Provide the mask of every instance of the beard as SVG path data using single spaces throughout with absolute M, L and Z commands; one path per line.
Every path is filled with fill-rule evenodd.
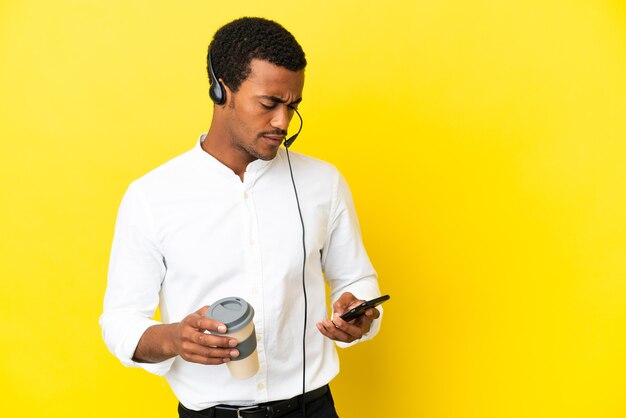
M 260 146 L 255 146 L 263 141 L 262 136 L 267 133 L 262 133 L 257 136 L 255 140 L 251 142 L 247 142 L 238 137 L 235 138 L 233 142 L 233 146 L 237 149 L 244 152 L 254 159 L 259 159 L 264 161 L 268 161 L 273 159 L 276 157 L 279 147 L 274 148 L 270 148 L 265 152 L 262 151 Z
M 273 159 L 276 155 L 276 152 L 272 155 L 261 154 L 261 153 L 250 147 L 247 147 L 241 144 L 237 143 L 236 145 L 235 143 L 236 148 L 246 153 L 255 159 L 258 159 L 266 161 Z

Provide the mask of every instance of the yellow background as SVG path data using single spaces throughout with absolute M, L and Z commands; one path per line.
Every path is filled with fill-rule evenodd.
M 626 417 L 626 93 L 626 4 L 616 0 L 275 1 L 185 2 L 68 0 L 46 1 L 0 1 L 0 217 L 1 221 L 0 366 L 1 416 L 90 417 L 175 416 L 175 400 L 163 379 L 124 367 L 105 349 L 98 327 L 114 220 L 120 199 L 130 181 L 193 146 L 198 134 L 209 127 L 211 112 L 205 69 L 206 47 L 217 27 L 237 17 L 250 14 L 275 19 L 291 30 L 304 47 L 309 62 L 302 111 L 306 126 L 293 148 L 339 166 L 352 187 L 365 240 L 385 293 L 392 294 L 378 339 L 341 352 L 342 372 L 332 385 L 341 417 L 499 418 L 504 417 Z

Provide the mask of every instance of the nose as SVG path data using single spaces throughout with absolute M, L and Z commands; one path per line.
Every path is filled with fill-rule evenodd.
M 277 106 L 272 118 L 271 123 L 272 127 L 280 130 L 287 131 L 290 121 L 293 115 L 291 109 L 287 106 Z

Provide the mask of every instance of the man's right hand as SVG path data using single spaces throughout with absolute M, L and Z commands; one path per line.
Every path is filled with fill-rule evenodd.
M 204 333 L 205 330 L 223 333 L 227 331 L 226 326 L 222 323 L 206 318 L 205 314 L 209 307 L 206 306 L 187 316 L 180 323 L 154 325 L 148 328 L 140 339 L 133 358 L 134 361 L 151 363 L 160 362 L 177 355 L 190 362 L 208 365 L 224 364 L 240 354 L 235 348 L 238 340 L 225 336 Z

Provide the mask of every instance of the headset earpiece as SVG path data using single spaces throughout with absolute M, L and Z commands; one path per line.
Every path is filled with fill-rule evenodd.
M 211 53 L 209 49 L 208 58 L 208 66 L 210 81 L 211 87 L 210 85 L 209 93 L 211 100 L 217 105 L 223 105 L 226 100 L 226 92 L 224 87 L 219 80 L 214 72 L 211 60 Z

